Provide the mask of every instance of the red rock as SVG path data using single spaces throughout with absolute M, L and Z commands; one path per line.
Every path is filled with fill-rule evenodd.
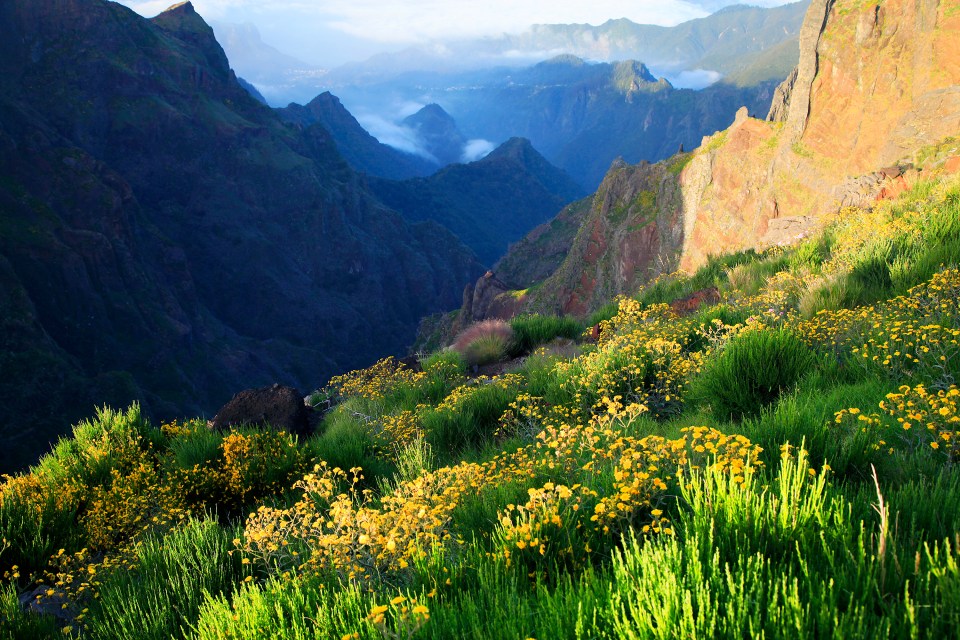
M 960 173 L 960 156 L 954 156 L 949 158 L 944 165 L 944 172 L 948 174 L 953 174 Z

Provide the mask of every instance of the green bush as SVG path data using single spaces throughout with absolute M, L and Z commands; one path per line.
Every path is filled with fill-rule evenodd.
M 582 334 L 584 327 L 574 319 L 569 317 L 545 316 L 537 314 L 515 317 L 510 323 L 513 330 L 513 339 L 509 346 L 509 356 L 517 357 L 531 352 L 538 346 L 549 342 L 558 337 L 576 339 Z
M 782 392 L 792 387 L 815 364 L 816 356 L 801 340 L 789 332 L 782 330 L 757 329 L 747 331 L 734 339 L 714 358 L 706 363 L 697 381 L 695 394 L 709 403 L 715 413 L 720 417 L 737 419 L 758 414 L 762 408 L 777 399 Z

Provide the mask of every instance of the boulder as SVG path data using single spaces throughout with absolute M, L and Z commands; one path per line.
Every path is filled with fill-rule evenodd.
M 263 426 L 292 433 L 298 435 L 308 435 L 310 431 L 310 421 L 303 394 L 293 387 L 276 384 L 271 386 L 245 390 L 238 393 L 218 411 L 210 427 L 215 430 L 225 430 L 235 426 Z
M 670 303 L 671 309 L 680 316 L 684 316 L 689 315 L 697 311 L 701 306 L 718 304 L 721 300 L 719 290 L 715 287 L 710 287 L 704 289 L 698 290 L 683 298 L 678 299 Z

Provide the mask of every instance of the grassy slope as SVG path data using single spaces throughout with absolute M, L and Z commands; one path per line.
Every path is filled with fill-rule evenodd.
M 212 435 L 195 422 L 153 428 L 136 411 L 103 413 L 80 426 L 28 474 L 5 480 L 0 506 L 0 572 L 8 572 L 0 597 L 0 638 L 43 638 L 66 633 L 85 637 L 398 638 L 744 637 L 950 637 L 960 621 L 960 490 L 957 376 L 960 372 L 960 182 L 924 182 L 899 200 L 868 211 L 848 210 L 821 233 L 790 248 L 714 259 L 697 274 L 664 276 L 631 299 L 621 299 L 596 344 L 585 342 L 571 359 L 548 346 L 502 377 L 467 380 L 459 356 L 443 351 L 424 362 L 424 374 L 398 370 L 389 362 L 339 378 L 321 393 L 340 403 L 326 415 L 322 431 L 307 442 L 251 431 Z M 661 304 L 708 285 L 718 285 L 724 303 L 681 318 Z M 62 619 L 22 613 L 15 596 L 39 586 L 39 594 Z M 550 339 L 549 329 L 531 338 L 533 321 L 523 330 L 527 344 Z

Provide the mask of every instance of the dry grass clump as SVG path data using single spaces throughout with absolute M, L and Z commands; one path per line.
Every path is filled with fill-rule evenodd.
M 505 358 L 514 336 L 514 332 L 510 324 L 501 320 L 490 319 L 473 324 L 461 333 L 452 345 L 452 349 L 462 354 L 468 365 L 477 366 L 497 362 Z

